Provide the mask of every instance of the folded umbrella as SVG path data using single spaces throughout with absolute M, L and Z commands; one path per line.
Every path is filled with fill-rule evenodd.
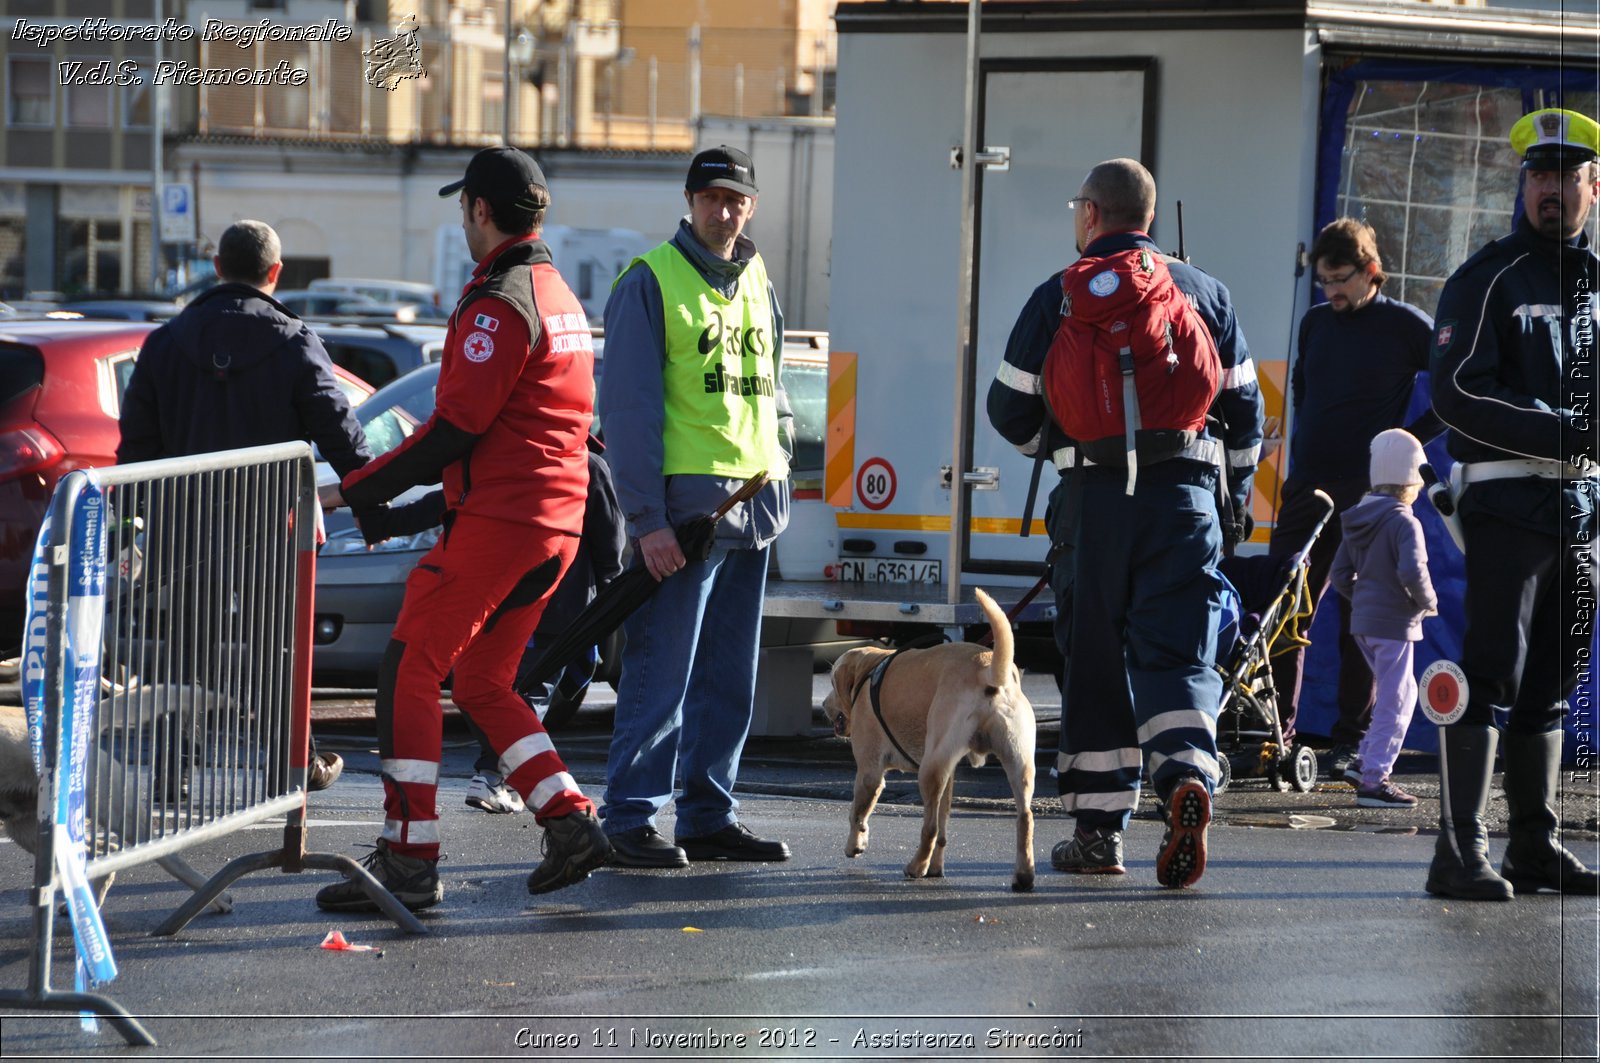
M 660 583 L 637 558 L 632 567 L 601 589 L 593 600 L 565 631 L 544 650 L 528 671 L 525 680 L 519 677 L 519 689 L 528 689 L 543 683 L 589 647 L 600 642 L 655 593 Z M 769 481 L 768 473 L 762 472 L 751 477 L 713 512 L 693 519 L 674 527 L 674 533 L 687 560 L 704 561 L 710 556 L 717 524 L 733 507 L 754 497 Z

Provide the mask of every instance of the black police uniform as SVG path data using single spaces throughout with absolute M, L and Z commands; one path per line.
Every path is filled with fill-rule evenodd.
M 1459 464 L 1459 500 L 1466 549 L 1466 626 L 1461 663 L 1469 684 L 1465 713 L 1441 731 L 1441 836 L 1427 887 L 1433 894 L 1507 900 L 1510 892 L 1488 867 L 1482 816 L 1500 727 L 1510 821 L 1503 875 L 1519 892 L 1542 887 L 1593 893 L 1596 878 L 1558 845 L 1555 805 L 1565 707 L 1591 644 L 1594 597 L 1592 540 L 1595 532 L 1596 355 L 1593 326 L 1593 295 L 1600 267 L 1585 234 L 1565 242 L 1542 236 L 1520 215 L 1514 232 L 1479 251 L 1450 277 L 1438 306 L 1431 367 L 1433 407 L 1450 429 L 1449 451 Z

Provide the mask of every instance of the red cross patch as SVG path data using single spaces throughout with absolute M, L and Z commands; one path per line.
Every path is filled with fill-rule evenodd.
M 475 363 L 481 363 L 488 360 L 493 353 L 494 345 L 491 337 L 486 332 L 476 331 L 467 336 L 463 343 L 463 352 L 468 361 Z

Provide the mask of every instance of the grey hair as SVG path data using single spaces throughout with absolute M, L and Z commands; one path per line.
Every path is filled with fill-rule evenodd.
M 1152 175 L 1140 162 L 1130 158 L 1119 158 L 1096 164 L 1083 183 L 1083 194 L 1098 206 L 1104 225 L 1109 228 L 1144 229 L 1153 218 L 1156 200 L 1156 186 Z
M 263 222 L 252 220 L 242 220 L 229 226 L 223 233 L 218 244 L 219 274 L 222 280 L 258 285 L 264 284 L 272 267 L 281 261 L 281 242 L 272 227 Z

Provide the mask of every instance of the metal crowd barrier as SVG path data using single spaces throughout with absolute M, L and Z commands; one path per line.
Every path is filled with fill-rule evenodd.
M 23 688 L 41 778 L 33 912 L 34 948 L 27 991 L 0 991 L 0 1006 L 90 1012 L 106 1016 L 129 1043 L 156 1043 L 129 1013 L 80 979 L 77 992 L 56 991 L 50 985 L 54 911 L 58 893 L 71 905 L 80 957 L 99 951 L 101 977 L 115 977 L 108 942 L 87 932 L 99 927 L 98 912 L 84 911 L 85 883 L 152 861 L 196 891 L 153 934 L 173 935 L 208 906 L 228 912 L 227 885 L 253 870 L 328 869 L 361 880 L 389 917 L 411 933 L 424 933 L 420 923 L 349 856 L 306 852 L 306 785 L 309 747 L 312 602 L 318 513 L 311 451 L 301 442 L 74 472 L 58 484 L 30 583 L 34 604 L 24 647 Z M 281 848 L 236 858 L 208 880 L 179 857 L 180 851 L 276 816 L 286 820 Z

